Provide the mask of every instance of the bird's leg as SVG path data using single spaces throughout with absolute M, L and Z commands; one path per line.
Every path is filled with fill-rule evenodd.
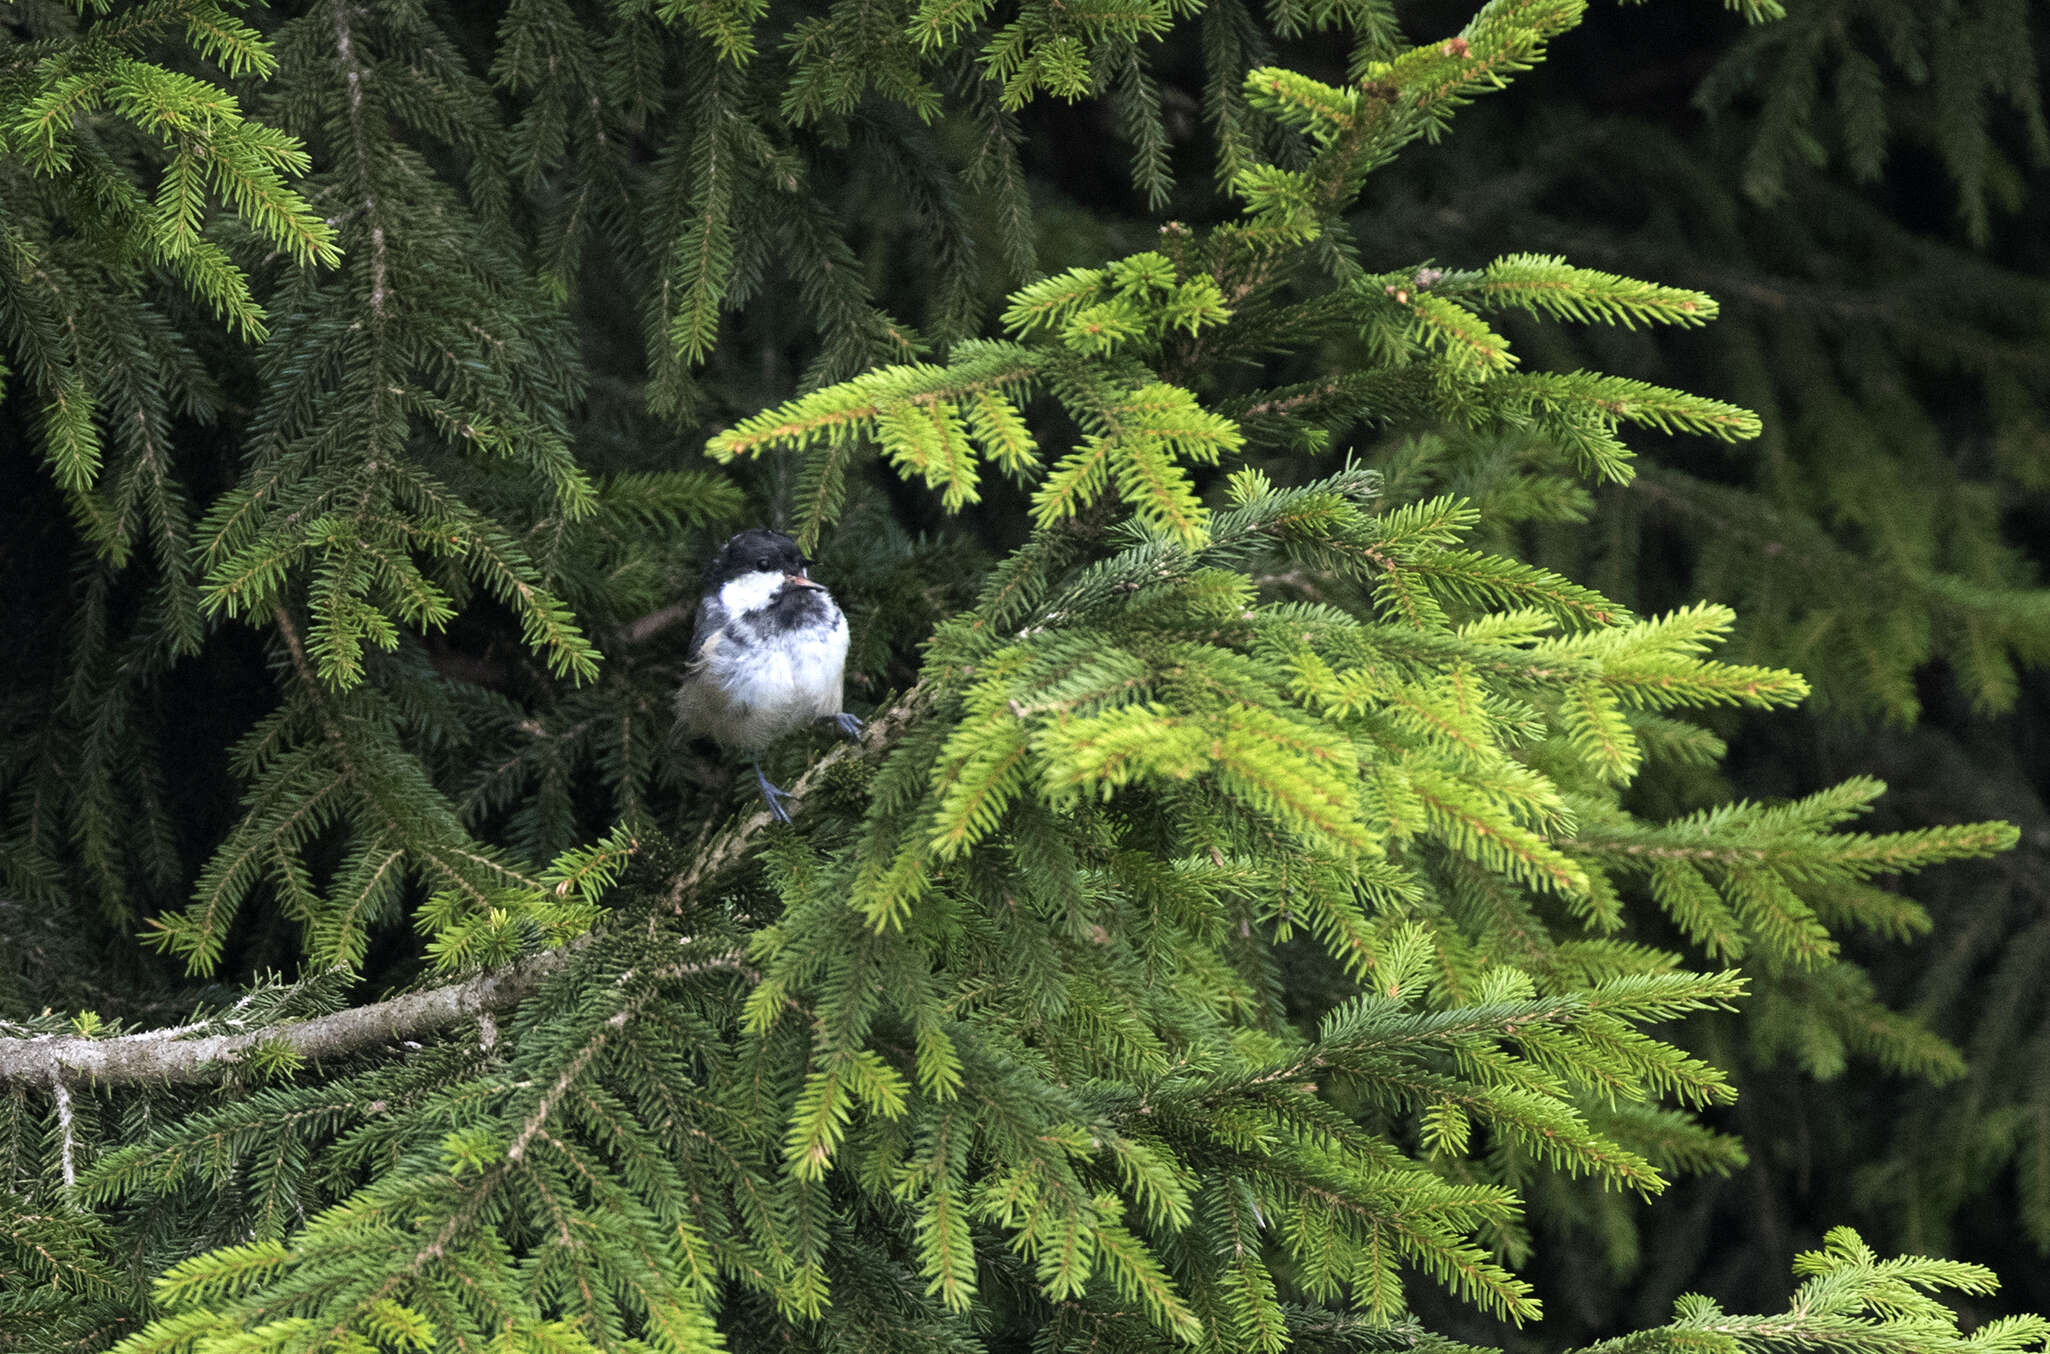
M 857 716 L 844 711 L 833 715 L 822 717 L 833 724 L 840 736 L 849 741 L 854 741 L 858 739 L 864 726 L 864 721 Z
M 759 789 L 771 813 L 777 821 L 787 824 L 791 821 L 783 804 L 791 797 L 790 793 L 776 786 L 768 780 L 757 759 L 749 759 L 756 776 Z

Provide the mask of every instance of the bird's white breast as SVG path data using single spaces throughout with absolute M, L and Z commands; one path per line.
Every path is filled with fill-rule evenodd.
M 755 572 L 730 581 L 721 589 L 720 602 L 729 618 L 720 635 L 703 652 L 700 669 L 679 695 L 679 713 L 697 730 L 735 749 L 758 751 L 808 722 L 840 712 L 849 635 L 844 617 L 825 590 L 817 588 L 815 600 L 827 612 L 823 619 L 798 629 L 777 630 L 760 624 L 763 612 L 786 581 L 779 575 Z

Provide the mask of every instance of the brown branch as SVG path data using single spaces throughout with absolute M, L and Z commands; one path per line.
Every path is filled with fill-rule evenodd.
M 308 1019 L 206 1035 L 207 1022 L 107 1038 L 55 1034 L 0 1039 L 0 1085 L 48 1086 L 61 1095 L 70 1084 L 120 1085 L 133 1083 L 188 1084 L 209 1082 L 227 1075 L 239 1060 L 261 1045 L 284 1045 L 303 1058 L 337 1057 L 397 1043 L 468 1021 L 483 1021 L 481 1039 L 497 1037 L 491 1014 L 515 1006 L 566 963 L 582 940 L 455 982 Z M 660 892 L 663 906 L 672 913 L 740 863 L 754 840 L 774 819 L 763 808 L 731 824 Z M 833 748 L 793 784 L 788 805 L 795 811 L 834 764 L 885 749 L 928 703 L 926 690 L 916 687 L 895 705 L 869 722 L 859 740 Z M 738 953 L 673 970 L 678 975 L 722 966 L 746 973 L 742 955 Z

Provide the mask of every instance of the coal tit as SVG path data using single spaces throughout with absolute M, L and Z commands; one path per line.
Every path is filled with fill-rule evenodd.
M 850 635 L 844 618 L 827 589 L 807 576 L 808 561 L 792 538 L 758 527 L 733 536 L 714 558 L 707 571 L 685 673 L 676 698 L 678 730 L 687 737 L 708 737 L 749 759 L 765 802 L 778 821 L 790 821 L 783 805 L 789 794 L 766 779 L 758 756 L 775 741 L 808 723 L 825 719 L 850 740 L 858 735 L 863 721 L 842 711 L 843 673 Z

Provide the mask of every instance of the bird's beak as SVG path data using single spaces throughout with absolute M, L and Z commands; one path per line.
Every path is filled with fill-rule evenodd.
M 809 588 L 818 588 L 822 585 L 810 580 L 801 569 L 799 572 L 785 574 L 786 583 Z

